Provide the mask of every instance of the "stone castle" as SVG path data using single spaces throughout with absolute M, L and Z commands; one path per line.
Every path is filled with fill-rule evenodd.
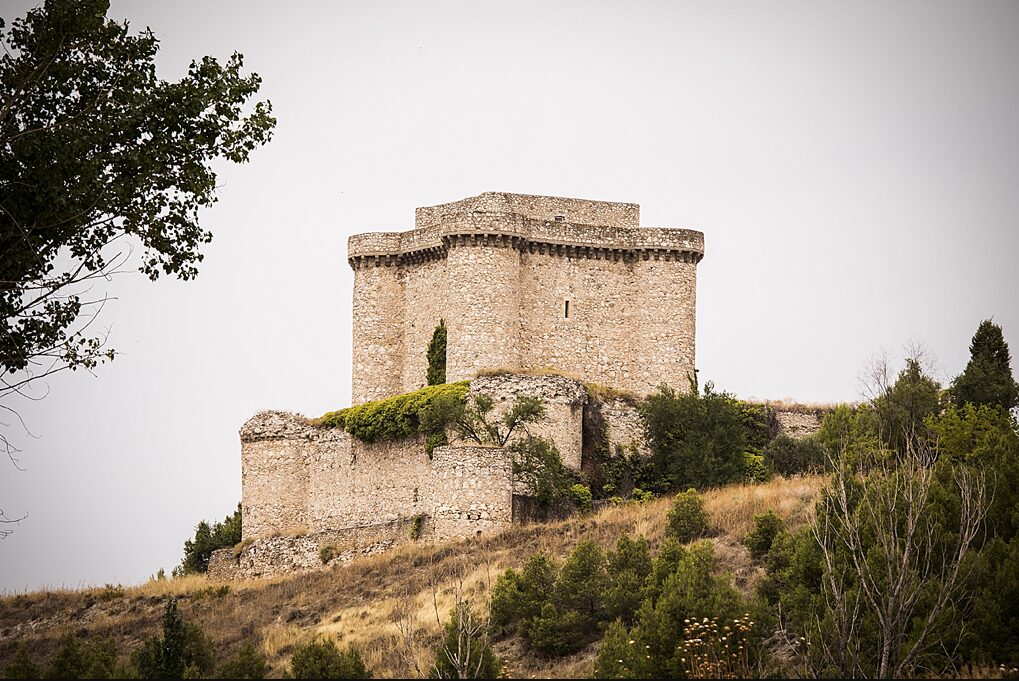
M 448 323 L 447 380 L 471 380 L 481 370 L 502 367 L 529 369 L 549 367 L 598 383 L 646 395 L 663 382 L 685 387 L 694 368 L 696 268 L 703 256 L 703 233 L 684 229 L 639 227 L 639 205 L 491 192 L 463 200 L 416 210 L 415 229 L 403 232 L 359 234 L 348 239 L 348 260 L 355 273 L 353 308 L 353 404 L 419 389 L 425 382 L 427 362 L 424 350 L 440 317 Z
M 566 466 L 583 471 L 594 445 L 585 424 L 598 423 L 604 447 L 642 451 L 645 437 L 635 403 L 663 383 L 683 390 L 694 373 L 696 268 L 704 253 L 702 233 L 685 229 L 640 227 L 637 204 L 488 192 L 462 201 L 417 209 L 414 230 L 354 235 L 348 241 L 348 261 L 353 270 L 353 405 L 407 393 L 426 385 L 426 348 L 440 319 L 447 324 L 446 381 L 470 380 L 469 394 L 492 397 L 498 417 L 521 395 L 538 396 L 546 407 L 546 418 L 529 431 L 554 441 Z M 380 551 L 411 539 L 465 537 L 497 529 L 527 518 L 527 491 L 513 478 L 511 454 L 506 448 L 476 446 L 456 441 L 427 453 L 422 435 L 387 442 L 363 442 L 339 428 L 326 428 L 302 416 L 283 412 L 260 412 L 242 427 L 243 543 L 236 549 L 217 550 L 209 564 L 212 577 L 258 577 L 316 568 L 328 562 Z M 616 389 L 591 392 L 591 383 Z

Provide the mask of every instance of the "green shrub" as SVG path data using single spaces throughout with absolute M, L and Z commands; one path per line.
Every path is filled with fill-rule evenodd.
M 42 672 L 39 666 L 30 658 L 26 649 L 22 646 L 7 665 L 5 669 L 5 679 L 38 679 L 42 677 Z
M 117 649 L 113 639 L 106 637 L 92 638 L 82 643 L 71 633 L 62 638 L 59 647 L 49 663 L 44 677 L 55 679 L 104 679 L 123 678 L 123 671 L 117 667 Z M 9 669 L 6 678 L 38 678 L 12 676 Z M 32 668 L 25 668 L 26 673 L 32 673 Z
M 428 362 L 427 375 L 427 386 L 446 384 L 447 342 L 447 330 L 444 320 L 440 319 L 429 342 L 426 353 Z
M 677 494 L 668 515 L 666 532 L 667 536 L 675 538 L 681 542 L 686 543 L 707 534 L 709 525 L 702 497 L 695 489 L 691 488 L 684 492 Z
M 336 547 L 332 545 L 325 545 L 320 548 L 319 555 L 320 560 L 323 565 L 327 564 L 336 556 Z
M 765 462 L 774 473 L 784 476 L 788 476 L 801 473 L 813 473 L 822 471 L 825 467 L 825 454 L 823 448 L 814 437 L 804 437 L 798 438 L 783 434 L 779 434 L 769 443 L 762 452 Z
M 395 440 L 410 437 L 419 433 L 436 434 L 445 426 L 453 423 L 462 411 L 469 387 L 469 382 L 463 381 L 457 383 L 433 385 L 406 394 L 362 404 L 325 414 L 314 422 L 320 427 L 341 428 L 360 440 L 368 442 Z
M 366 667 L 358 651 L 352 648 L 347 651 L 340 651 L 332 640 L 322 640 L 309 642 L 296 648 L 291 659 L 291 676 L 296 679 L 370 679 L 373 675 Z
M 251 643 L 245 643 L 239 652 L 219 667 L 217 677 L 225 679 L 265 679 L 269 672 L 269 667 L 265 660 L 255 649 Z
M 215 550 L 233 547 L 241 542 L 242 532 L 242 509 L 239 502 L 236 511 L 232 514 L 226 517 L 222 523 L 216 522 L 210 526 L 206 521 L 202 521 L 196 526 L 195 537 L 184 542 L 184 554 L 181 564 L 172 570 L 175 576 L 200 573 L 206 573 L 211 555 Z
M 709 382 L 702 396 L 696 392 L 678 394 L 666 385 L 661 386 L 658 393 L 649 397 L 640 407 L 652 453 L 651 479 L 644 483 L 653 491 L 664 493 L 690 486 L 701 488 L 742 480 L 744 472 L 743 453 L 754 449 L 745 413 L 739 401 L 725 393 L 716 393 Z
M 593 498 L 590 488 L 585 485 L 577 483 L 571 486 L 569 492 L 571 499 L 579 510 L 584 513 L 588 513 L 592 510 Z
M 985 320 L 980 323 L 970 345 L 970 358 L 963 372 L 954 380 L 951 390 L 957 404 L 962 405 L 970 402 L 975 406 L 984 405 L 999 408 L 1006 413 L 1019 405 L 1019 384 L 1015 381 L 1010 364 L 1010 353 L 1008 345 L 1004 339 L 1001 327 L 990 320 Z
M 607 621 L 618 619 L 631 625 L 636 612 L 646 596 L 648 581 L 652 571 L 652 563 L 648 542 L 644 537 L 635 540 L 624 534 L 619 538 L 615 551 L 607 553 L 608 586 L 604 593 L 605 612 Z
M 767 481 L 772 476 L 770 472 L 763 456 L 761 455 L 745 452 L 743 455 L 743 480 L 750 484 L 759 484 Z
M 774 511 L 770 510 L 765 513 L 754 516 L 754 526 L 744 539 L 744 543 L 750 551 L 752 556 L 756 559 L 760 559 L 769 552 L 776 537 L 784 529 L 784 522 Z
M 637 503 L 645 503 L 654 499 L 654 492 L 644 490 L 638 487 L 634 487 L 631 492 L 631 500 Z
M 443 639 L 436 651 L 435 662 L 430 674 L 430 678 L 445 679 L 494 679 L 500 677 L 501 663 L 492 648 L 483 626 L 479 626 L 476 616 L 466 603 L 461 603 L 453 611 L 449 622 L 446 626 Z
M 571 619 L 578 628 L 578 636 L 586 642 L 597 633 L 597 624 L 604 620 L 604 593 L 608 585 L 605 554 L 593 540 L 585 540 L 578 543 L 562 566 L 555 591 L 555 604 L 562 611 L 562 615 Z M 569 612 L 577 612 L 577 618 L 570 618 Z
M 528 629 L 530 643 L 534 650 L 546 655 L 562 656 L 578 651 L 586 645 L 587 641 L 585 634 L 587 624 L 583 616 L 575 610 L 560 611 L 553 602 L 548 601 L 543 605 L 540 615 L 532 620 Z
M 171 597 L 167 602 L 162 623 L 162 637 L 150 637 L 137 649 L 131 655 L 132 664 L 142 679 L 166 679 L 197 678 L 210 672 L 213 666 L 212 646 L 208 638 L 198 625 L 184 620 L 178 612 L 176 597 Z

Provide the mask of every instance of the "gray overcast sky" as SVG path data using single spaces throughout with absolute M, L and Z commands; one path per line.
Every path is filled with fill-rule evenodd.
M 874 353 L 921 341 L 936 354 L 943 382 L 963 369 L 978 321 L 993 315 L 1019 355 L 1019 307 L 1016 303 L 1019 196 L 1019 2 L 520 2 L 445 3 L 114 2 L 110 15 L 154 30 L 163 43 L 157 60 L 163 77 L 179 78 L 192 58 L 242 51 L 280 119 L 275 138 L 245 166 L 223 166 L 219 204 L 202 216 L 215 236 L 196 282 L 148 281 L 138 274 L 115 280 L 103 319 L 121 356 L 92 376 L 81 372 L 52 379 L 45 400 L 20 406 L 34 437 L 22 435 L 24 473 L 0 462 L 0 508 L 30 517 L 0 547 L 0 590 L 138 581 L 179 561 L 183 542 L 201 518 L 223 519 L 240 499 L 239 426 L 258 409 L 279 408 L 314 415 L 349 404 L 351 283 L 344 246 L 350 233 L 411 228 L 414 208 L 496 190 L 638 202 L 644 225 L 690 227 L 705 232 L 706 256 L 699 267 L 697 361 L 702 377 L 743 397 L 833 401 L 858 399 L 860 370 Z M 32 3 L 14 1 L 0 7 L 4 19 L 22 15 Z

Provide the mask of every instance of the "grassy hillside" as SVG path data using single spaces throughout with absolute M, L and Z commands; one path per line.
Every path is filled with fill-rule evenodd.
M 489 589 L 502 570 L 519 566 L 532 554 L 542 550 L 563 558 L 581 539 L 592 539 L 609 549 L 623 532 L 646 537 L 654 550 L 663 539 L 669 499 L 609 508 L 596 514 L 555 523 L 518 526 L 497 535 L 463 542 L 406 545 L 393 551 L 318 572 L 264 581 L 217 583 L 200 576 L 150 582 L 136 587 L 108 587 L 77 591 L 47 591 L 0 598 L 0 671 L 20 646 L 25 646 L 40 663 L 52 654 L 63 634 L 82 631 L 114 638 L 123 657 L 147 637 L 158 633 L 166 596 L 178 595 L 183 615 L 199 623 L 215 642 L 217 663 L 235 654 L 244 642 L 254 641 L 268 658 L 277 677 L 287 668 L 294 645 L 323 634 L 333 637 L 342 645 L 357 644 L 376 677 L 405 677 L 426 674 L 457 589 L 463 590 L 480 609 L 487 607 Z M 705 504 L 712 521 L 716 551 L 725 570 L 733 573 L 737 587 L 749 593 L 762 571 L 740 542 L 750 528 L 753 516 L 773 508 L 792 530 L 809 522 L 824 478 L 817 477 L 777 478 L 766 484 L 729 486 L 705 493 Z M 591 677 L 595 646 L 565 659 L 543 660 L 526 651 L 516 639 L 497 641 L 496 648 L 512 677 Z

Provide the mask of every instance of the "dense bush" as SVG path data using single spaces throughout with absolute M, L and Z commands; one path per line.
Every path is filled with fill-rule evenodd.
M 311 641 L 296 648 L 291 659 L 291 676 L 296 679 L 370 679 L 373 675 L 366 667 L 358 651 L 354 649 L 341 652 L 332 640 Z
M 469 381 L 429 386 L 410 393 L 354 406 L 325 414 L 316 421 L 319 426 L 341 428 L 357 438 L 367 442 L 396 440 L 409 437 L 419 433 L 430 434 L 439 433 L 443 427 L 453 422 L 461 412 L 469 389 Z
M 768 481 L 773 475 L 762 454 L 755 454 L 750 452 L 746 452 L 742 454 L 743 462 L 743 468 L 742 481 L 751 484 L 759 484 Z
M 529 560 L 522 571 L 508 570 L 499 577 L 493 589 L 491 611 L 492 630 L 498 635 L 516 632 L 537 652 L 547 655 L 564 655 L 577 651 L 598 638 L 605 624 L 615 618 L 631 621 L 646 592 L 652 569 L 646 539 L 633 540 L 624 535 L 608 556 L 591 540 L 580 542 L 560 568 L 548 555 L 537 554 Z
M 620 619 L 609 627 L 599 649 L 595 664 L 595 677 L 600 678 L 684 678 L 688 672 L 682 650 L 687 641 L 684 634 L 691 622 L 709 618 L 732 622 L 749 608 L 731 582 L 731 576 L 719 573 L 712 543 L 704 541 L 685 548 L 672 539 L 663 546 L 653 564 L 646 597 L 635 616 L 635 624 L 628 628 Z M 756 661 L 760 642 L 767 630 L 766 622 L 757 621 L 752 637 L 748 634 L 745 645 L 752 650 L 749 658 Z
M 269 667 L 264 659 L 255 649 L 251 643 L 246 643 L 235 656 L 223 663 L 217 670 L 217 677 L 225 679 L 265 679 L 269 672 Z
M 528 436 L 511 443 L 509 448 L 512 453 L 512 467 L 514 482 L 528 490 L 530 495 L 537 503 L 546 517 L 556 517 L 564 515 L 574 504 L 583 510 L 584 499 L 575 497 L 581 492 L 574 487 L 580 487 L 577 474 L 563 464 L 559 452 L 552 442 L 544 438 Z M 589 488 L 586 500 L 589 510 L 591 501 Z
M 500 676 L 501 664 L 490 643 L 485 626 L 480 621 L 467 604 L 462 603 L 452 610 L 450 619 L 445 628 L 443 638 L 436 651 L 434 664 L 428 676 L 438 679 L 494 679 Z
M 825 454 L 823 448 L 814 437 L 794 437 L 784 434 L 779 434 L 764 449 L 762 453 L 765 463 L 774 473 L 784 476 L 788 476 L 803 473 L 816 473 L 825 469 Z
M 665 493 L 688 487 L 702 488 L 742 480 L 745 471 L 743 454 L 753 449 L 747 415 L 741 403 L 727 393 L 716 393 L 709 382 L 702 396 L 695 392 L 679 394 L 667 386 L 662 386 L 657 394 L 650 396 L 640 407 L 652 453 L 652 480 L 641 480 L 641 487 L 660 493 Z
M 444 320 L 440 319 L 439 323 L 435 329 L 428 345 L 426 354 L 428 362 L 427 375 L 427 386 L 446 384 L 447 342 L 447 330 Z
M 24 647 L 18 649 L 14 656 L 5 668 L 5 679 L 39 679 L 42 675 L 42 670 L 31 658 Z
M 707 534 L 709 526 L 707 515 L 702 497 L 695 489 L 691 488 L 685 492 L 677 494 L 668 515 L 666 532 L 667 536 L 675 538 L 681 542 L 686 543 Z
M 940 411 L 940 385 L 932 378 L 924 373 L 918 361 L 912 358 L 906 360 L 906 366 L 898 375 L 894 384 L 873 400 L 882 441 L 900 457 L 907 456 L 907 449 L 916 445 L 917 439 L 925 438 L 924 419 Z
M 194 539 L 186 540 L 184 546 L 184 555 L 181 564 L 173 570 L 175 576 L 190 574 L 206 573 L 211 555 L 215 550 L 236 546 L 242 539 L 242 509 L 239 502 L 236 511 L 225 518 L 223 522 L 216 522 L 211 525 L 205 521 L 201 521 L 196 527 Z
M 131 655 L 132 664 L 141 679 L 167 679 L 198 678 L 209 673 L 213 666 L 212 644 L 199 626 L 182 618 L 178 611 L 177 598 L 170 598 L 167 602 L 162 622 L 162 637 L 150 637 L 138 648 Z
M 878 417 L 874 409 L 869 405 L 852 406 L 841 404 L 823 417 L 818 431 L 812 438 L 821 448 L 826 462 L 841 462 L 851 465 L 859 465 L 865 468 L 874 462 L 886 458 L 885 449 L 880 440 L 878 429 Z
M 764 557 L 770 550 L 776 537 L 783 529 L 784 523 L 774 511 L 770 510 L 765 513 L 754 516 L 754 526 L 744 539 L 744 543 L 750 551 L 752 556 L 757 559 Z
M 82 645 L 72 633 L 62 638 L 58 649 L 50 660 L 44 677 L 54 679 L 106 679 L 121 678 L 125 671 L 117 667 L 117 647 L 111 638 L 91 638 Z M 7 678 L 19 678 L 8 673 Z
M 582 484 L 578 483 L 572 485 L 569 490 L 570 497 L 576 508 L 583 513 L 588 513 L 592 510 L 593 498 L 592 493 L 589 487 Z

